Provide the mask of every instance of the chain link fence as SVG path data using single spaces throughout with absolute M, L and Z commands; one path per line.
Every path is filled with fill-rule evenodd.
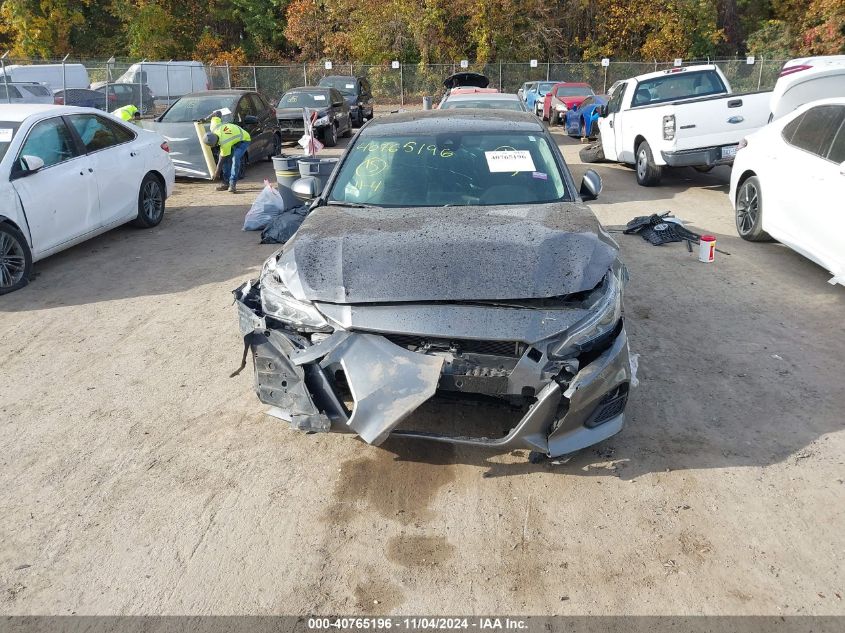
M 102 92 L 101 103 L 92 104 L 106 110 L 126 103 L 112 95 L 121 89 L 98 84 L 119 82 L 136 86 L 134 102 L 145 114 L 153 111 L 150 103 L 144 103 L 143 83 L 150 87 L 155 100 L 155 111 L 159 112 L 178 97 L 193 91 L 240 88 L 258 90 L 275 103 L 287 91 L 295 87 L 318 84 L 323 77 L 330 75 L 350 75 L 369 79 L 375 101 L 383 105 L 419 104 L 424 96 L 438 96 L 442 91 L 442 81 L 448 75 L 464 70 L 479 72 L 487 76 L 493 86 L 504 92 L 516 92 L 525 82 L 547 80 L 586 82 L 598 93 L 606 93 L 615 81 L 650 72 L 674 67 L 674 62 L 611 62 L 606 67 L 600 62 L 541 62 L 533 66 L 529 63 L 500 62 L 488 64 L 470 64 L 464 69 L 458 63 L 403 65 L 394 69 L 391 64 L 373 65 L 334 62 L 328 70 L 325 62 L 281 65 L 255 65 L 237 66 L 203 65 L 196 62 L 158 62 L 121 59 L 99 60 L 52 60 L 35 61 L 10 59 L 4 56 L 0 86 L 5 78 L 10 80 L 38 81 L 37 74 L 18 71 L 16 67 L 43 64 L 63 66 L 61 77 L 53 71 L 49 85 L 55 91 L 64 87 L 80 91 L 90 86 L 77 85 L 77 74 L 66 72 L 70 64 L 84 64 L 91 86 Z M 744 59 L 685 61 L 683 65 L 714 63 L 722 70 L 736 93 L 772 89 L 785 61 L 758 59 L 751 65 Z M 73 93 L 69 93 L 66 102 L 72 104 Z

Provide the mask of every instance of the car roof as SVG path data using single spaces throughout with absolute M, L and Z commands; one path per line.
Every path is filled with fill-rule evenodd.
M 328 79 L 354 80 L 360 79 L 358 77 L 350 75 L 329 75 L 322 78 L 321 81 Z
M 488 100 L 507 100 L 520 101 L 518 95 L 511 93 L 486 92 L 459 93 L 455 94 L 454 91 L 447 97 L 446 101 L 465 101 Z
M 241 96 L 245 94 L 255 93 L 255 91 L 253 90 L 224 89 L 226 90 L 199 91 L 184 95 L 184 97 L 201 97 L 228 96 L 232 97 Z
M 284 94 L 294 92 L 318 92 L 323 93 L 334 88 L 331 86 L 304 86 L 302 87 L 296 87 L 289 90 Z
M 50 114 L 68 114 L 77 113 L 81 111 L 90 112 L 105 113 L 102 111 L 86 108 L 48 104 L 0 104 L 0 120 L 11 122 L 22 122 L 31 116 L 45 113 Z
M 409 111 L 373 118 L 358 134 L 373 135 L 412 134 L 429 135 L 464 131 L 487 132 L 517 131 L 529 133 L 545 133 L 545 128 L 534 113 L 504 110 L 452 109 L 442 110 Z
M 674 67 L 653 72 L 636 76 L 631 78 L 639 82 L 659 77 L 667 76 L 672 74 L 679 73 L 713 70 L 718 68 L 713 64 L 706 64 L 704 65 L 700 65 L 680 67 Z

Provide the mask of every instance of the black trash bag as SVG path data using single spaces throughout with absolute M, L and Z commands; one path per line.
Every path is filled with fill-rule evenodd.
M 698 243 L 700 236 L 668 218 L 668 213 L 661 215 L 639 216 L 628 222 L 623 232 L 625 234 L 639 233 L 645 240 L 654 245 L 661 245 L 666 243 L 686 241 Z
M 261 244 L 271 244 L 275 243 L 282 244 L 286 243 L 298 229 L 307 214 L 307 208 L 304 206 L 299 206 L 287 210 L 281 213 L 274 218 L 262 232 L 261 239 Z

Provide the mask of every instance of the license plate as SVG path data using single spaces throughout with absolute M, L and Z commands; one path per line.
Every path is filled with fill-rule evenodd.
M 731 158 L 735 157 L 737 150 L 738 145 L 732 145 L 730 146 L 723 146 L 721 149 L 721 159 Z

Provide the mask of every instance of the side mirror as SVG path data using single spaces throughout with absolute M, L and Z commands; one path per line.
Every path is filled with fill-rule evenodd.
M 295 181 L 291 187 L 294 194 L 300 201 L 306 202 L 318 197 L 322 192 L 322 184 L 321 180 L 313 176 L 306 176 Z
M 31 155 L 24 155 L 20 157 L 14 176 L 19 177 L 24 177 L 36 173 L 45 166 L 44 160 L 39 157 Z
M 598 173 L 592 169 L 588 169 L 584 175 L 580 187 L 579 192 L 583 201 L 588 201 L 597 199 L 602 189 L 602 180 Z

